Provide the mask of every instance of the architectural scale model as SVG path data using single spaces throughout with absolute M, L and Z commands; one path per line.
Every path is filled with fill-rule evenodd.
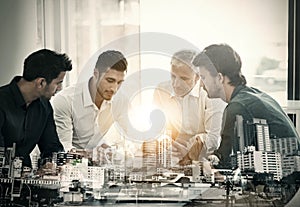
M 78 150 L 66 153 L 54 153 L 51 159 L 41 161 L 37 155 L 32 156 L 32 168 L 23 167 L 22 158 L 15 156 L 15 145 L 10 148 L 0 148 L 0 206 L 51 206 L 76 205 L 97 202 L 107 202 L 111 203 L 128 202 L 174 202 L 178 203 L 201 202 L 235 202 L 252 194 L 260 196 L 269 200 L 285 203 L 291 198 L 299 187 L 299 182 L 296 178 L 300 173 L 299 144 L 297 138 L 271 139 L 268 134 L 268 126 L 265 120 L 254 119 L 251 123 L 243 121 L 242 117 L 237 117 L 236 126 L 236 135 L 239 140 L 240 150 L 232 154 L 232 162 L 237 166 L 233 170 L 215 169 L 210 162 L 194 162 L 187 166 L 172 165 L 172 143 L 169 137 L 142 143 L 142 157 L 131 157 L 131 163 L 140 161 L 140 165 L 128 165 L 129 161 L 125 154 L 123 160 L 114 160 L 114 150 L 105 152 L 100 147 L 92 150 Z

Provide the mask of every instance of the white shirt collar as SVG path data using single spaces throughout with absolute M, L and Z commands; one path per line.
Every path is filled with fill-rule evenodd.
M 83 103 L 84 107 L 90 106 L 92 105 L 96 106 L 95 105 L 91 97 L 89 89 L 89 83 L 88 81 L 82 85 L 83 97 Z M 104 100 L 102 104 L 101 107 L 101 108 L 105 108 L 103 107 L 102 106 L 105 106 L 111 104 L 112 100 Z
M 83 103 L 84 107 L 90 106 L 95 104 L 94 103 L 92 100 L 89 89 L 89 81 L 85 82 L 82 86 L 83 98 Z

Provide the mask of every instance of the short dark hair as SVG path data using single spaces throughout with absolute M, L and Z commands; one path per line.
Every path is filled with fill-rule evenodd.
M 237 52 L 232 49 L 229 45 L 225 44 L 214 44 L 205 48 L 201 53 L 197 55 L 193 61 L 193 64 L 197 67 L 203 66 L 208 69 L 211 75 L 216 76 L 219 72 L 223 75 L 228 77 L 230 81 L 229 83 L 234 86 L 242 85 L 246 85 L 246 79 L 241 73 L 241 68 L 242 64 L 241 59 Z
M 72 69 L 72 65 L 71 61 L 67 55 L 58 53 L 57 52 L 46 49 L 42 49 L 35 52 L 34 52 L 27 57 L 24 62 L 23 74 L 23 78 L 28 81 L 31 81 L 39 77 L 45 78 L 45 79 L 48 84 L 52 82 L 52 80 L 58 77 L 61 72 L 67 71 L 71 71 Z
M 109 50 L 100 54 L 96 63 L 96 66 L 95 66 L 98 70 L 100 74 L 104 73 L 106 72 L 108 68 L 116 70 L 122 72 L 127 71 L 127 66 L 128 64 L 126 59 L 122 53 L 118 51 L 114 50 Z

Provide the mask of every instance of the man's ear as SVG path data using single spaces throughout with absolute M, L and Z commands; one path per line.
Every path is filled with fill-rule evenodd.
M 45 87 L 47 84 L 46 79 L 44 78 L 36 78 L 35 81 L 35 85 L 36 87 L 41 89 Z
M 95 68 L 93 74 L 97 81 L 97 79 L 98 79 L 100 75 L 98 70 L 99 69 Z
M 198 73 L 196 73 L 196 83 L 200 78 L 200 77 Z
M 219 82 L 223 84 L 224 82 L 225 77 L 224 76 L 222 73 L 218 73 L 218 78 Z

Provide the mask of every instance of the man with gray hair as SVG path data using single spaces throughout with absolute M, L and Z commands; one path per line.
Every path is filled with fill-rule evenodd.
M 209 99 L 206 92 L 202 87 L 199 79 L 200 79 L 192 63 L 192 62 L 197 52 L 190 50 L 182 50 L 175 53 L 171 59 L 171 81 L 160 83 L 154 92 L 154 103 L 164 112 L 167 121 L 166 128 L 167 130 L 171 130 L 173 142 L 173 155 L 179 160 L 179 164 L 182 165 L 191 164 L 192 160 L 199 161 L 204 161 L 212 152 L 218 148 L 221 140 L 220 134 L 222 117 L 223 111 L 226 105 L 221 99 Z

